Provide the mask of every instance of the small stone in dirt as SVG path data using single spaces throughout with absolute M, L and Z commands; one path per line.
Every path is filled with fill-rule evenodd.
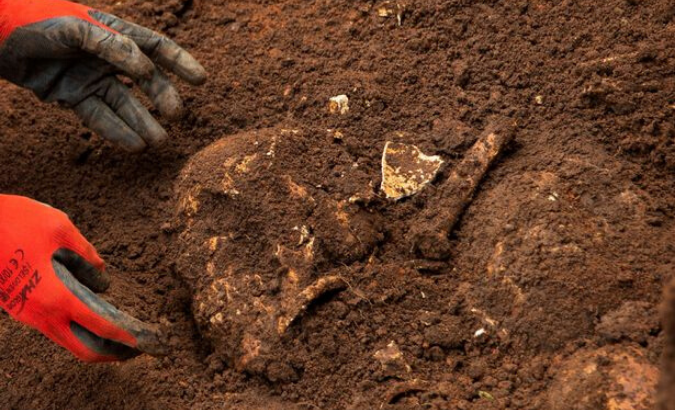
M 346 114 L 349 110 L 349 98 L 345 95 L 338 95 L 329 99 L 329 112 L 332 114 L 338 114 L 342 115 Z
M 373 357 L 379 361 L 381 365 L 386 377 L 400 377 L 405 374 L 411 372 L 411 367 L 407 364 L 401 351 L 397 344 L 393 340 L 384 348 L 374 353 Z
M 337 142 L 342 142 L 344 138 L 344 134 L 341 131 L 332 129 L 328 129 L 327 132 L 334 142 L 339 143 Z
M 398 200 L 416 194 L 434 179 L 437 175 L 444 161 L 438 156 L 428 156 L 421 152 L 418 147 L 401 143 L 391 142 L 387 142 L 384 149 L 382 160 L 382 178 L 381 189 L 388 199 Z
M 494 396 L 488 392 L 482 391 L 478 391 L 478 396 L 482 399 L 493 401 L 495 400 Z

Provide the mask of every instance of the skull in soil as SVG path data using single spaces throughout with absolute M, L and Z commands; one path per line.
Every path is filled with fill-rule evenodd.
M 201 331 L 211 342 L 216 351 L 239 370 L 272 378 L 270 373 L 295 374 L 294 369 L 304 365 L 296 362 L 286 363 L 287 351 L 293 338 L 292 328 L 299 328 L 309 306 L 324 295 L 344 289 L 345 283 L 336 272 L 342 267 L 369 257 L 382 237 L 373 215 L 341 197 L 344 190 L 336 189 L 330 193 L 320 184 L 330 172 L 326 155 L 336 150 L 330 143 L 306 131 L 267 129 L 225 137 L 196 154 L 183 169 L 178 181 L 179 217 L 183 230 L 181 234 L 181 253 L 178 264 L 180 273 L 193 290 L 193 312 Z M 350 178 L 342 178 L 346 185 Z

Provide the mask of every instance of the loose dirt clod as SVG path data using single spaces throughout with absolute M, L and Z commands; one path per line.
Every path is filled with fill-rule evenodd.
M 581 350 L 571 357 L 559 360 L 556 376 L 548 395 L 548 410 L 653 410 L 656 400 L 656 388 L 659 377 L 659 370 L 647 360 L 642 351 L 635 347 L 618 345 L 605 347 L 595 350 Z
M 449 258 L 449 241 L 448 236 L 458 221 L 465 208 L 469 205 L 477 188 L 490 167 L 504 150 L 513 137 L 512 129 L 505 123 L 495 123 L 490 126 L 467 153 L 459 164 L 453 169 L 448 178 L 439 188 L 441 194 L 436 203 L 426 209 L 423 213 L 422 221 L 411 227 L 409 238 L 415 251 L 425 258 L 439 260 L 443 260 Z
M 382 178 L 381 189 L 387 198 L 397 200 L 413 195 L 421 190 L 435 178 L 444 162 L 439 156 L 430 156 L 423 154 L 417 146 L 388 141 L 385 146 L 382 158 Z

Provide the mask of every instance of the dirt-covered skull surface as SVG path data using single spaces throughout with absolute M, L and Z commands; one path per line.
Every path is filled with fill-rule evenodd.
M 301 159 L 309 140 L 305 132 L 298 130 L 266 129 L 227 137 L 211 145 L 192 158 L 181 174 L 178 189 L 180 196 L 179 210 L 185 223 L 181 237 L 183 248 L 179 264 L 182 276 L 191 284 L 194 294 L 193 312 L 198 323 L 217 351 L 240 370 L 264 375 L 272 379 L 294 379 L 295 367 L 302 367 L 302 363 L 286 363 L 283 345 L 289 329 L 314 301 L 347 285 L 338 272 L 340 268 L 368 256 L 382 236 L 376 231 L 373 215 L 346 201 L 337 200 L 313 181 L 314 164 Z

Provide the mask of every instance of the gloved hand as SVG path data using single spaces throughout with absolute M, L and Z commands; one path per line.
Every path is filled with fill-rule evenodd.
M 206 71 L 193 57 L 170 40 L 150 30 L 88 7 L 62 0 L 0 0 L 0 76 L 15 84 L 30 89 L 42 100 L 59 103 L 73 109 L 86 125 L 101 136 L 131 151 L 140 151 L 148 145 L 157 145 L 167 138 L 167 133 L 130 91 L 116 76 L 122 74 L 131 77 L 150 98 L 154 105 L 164 117 L 175 118 L 181 114 L 182 103 L 178 93 L 161 69 L 169 70 L 191 84 L 198 85 L 206 81 Z
M 91 291 L 103 292 L 109 285 L 109 278 L 104 272 L 104 264 L 94 248 L 81 234 L 64 213 L 34 200 L 18 196 L 0 195 L 0 304 L 12 317 L 37 329 L 53 341 L 66 348 L 83 361 L 93 362 L 125 360 L 144 352 L 156 355 L 163 353 L 157 329 L 121 312 Z

